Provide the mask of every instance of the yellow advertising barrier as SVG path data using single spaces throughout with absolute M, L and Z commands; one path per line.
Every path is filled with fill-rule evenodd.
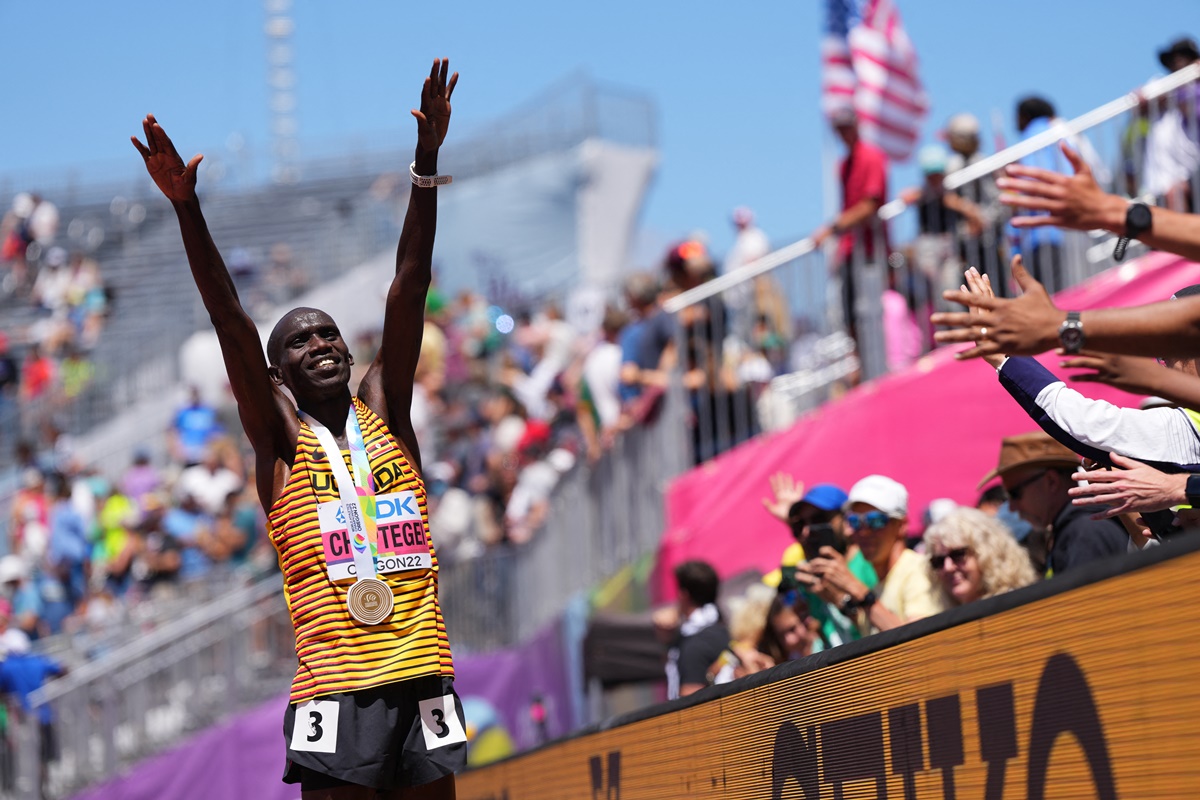
M 459 800 L 638 800 L 642 798 L 733 798 L 1015 800 L 1187 798 L 1200 795 L 1200 542 L 1175 542 L 1111 563 L 1092 565 L 1037 586 L 978 603 L 625 718 L 618 718 L 579 735 L 458 777 Z

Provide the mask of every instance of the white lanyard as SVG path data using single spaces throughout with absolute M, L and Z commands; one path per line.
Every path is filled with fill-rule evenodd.
M 330 465 L 347 525 L 347 532 L 353 556 L 357 581 L 377 577 L 375 561 L 372 552 L 373 538 L 368 531 L 368 526 L 360 500 L 358 488 L 362 488 L 373 495 L 372 487 L 357 487 L 344 463 L 340 450 L 332 433 L 323 425 L 305 412 L 299 411 L 300 417 L 310 428 L 322 446 Z M 351 403 L 346 424 L 346 437 L 353 447 L 354 441 L 362 441 L 353 403 Z M 357 436 L 352 435 L 351 426 L 356 429 Z

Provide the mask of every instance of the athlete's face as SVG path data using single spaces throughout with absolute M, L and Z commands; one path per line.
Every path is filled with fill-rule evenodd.
M 281 322 L 281 349 L 278 356 L 278 364 L 270 368 L 271 377 L 277 383 L 288 387 L 297 398 L 320 398 L 340 391 L 348 385 L 353 360 L 336 324 L 326 313 L 311 309 L 304 309 L 296 312 Z

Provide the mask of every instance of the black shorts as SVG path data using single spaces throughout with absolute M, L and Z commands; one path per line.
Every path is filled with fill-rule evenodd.
M 451 678 L 433 676 L 406 680 L 366 690 L 328 695 L 306 703 L 289 705 L 285 713 L 284 734 L 288 753 L 283 782 L 301 784 L 304 789 L 325 788 L 345 783 L 389 790 L 431 783 L 463 768 L 466 762 L 466 722 Z M 301 730 L 295 730 L 299 713 Z

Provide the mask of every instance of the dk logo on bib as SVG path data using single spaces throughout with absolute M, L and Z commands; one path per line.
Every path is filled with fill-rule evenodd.
M 375 499 L 377 534 L 377 548 L 374 554 L 376 571 L 381 574 L 430 569 L 432 564 L 426 532 L 415 494 L 411 491 L 377 495 Z M 319 504 L 318 513 L 324 553 L 330 580 L 335 582 L 357 578 L 354 556 L 343 505 L 338 500 Z

